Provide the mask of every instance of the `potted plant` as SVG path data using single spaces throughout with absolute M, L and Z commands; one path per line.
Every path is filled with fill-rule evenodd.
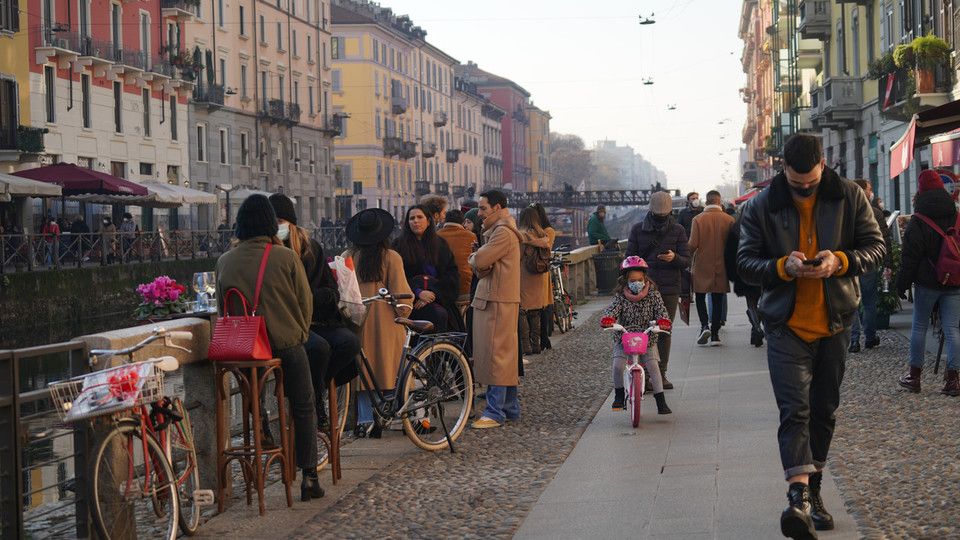
M 867 74 L 868 78 L 876 80 L 896 71 L 897 67 L 895 62 L 893 53 L 887 52 L 870 63 Z
M 900 244 L 891 242 L 890 246 L 892 273 L 886 281 L 881 272 L 881 275 L 877 285 L 878 287 L 877 311 L 876 324 L 877 329 L 889 329 L 890 325 L 889 321 L 892 314 L 898 312 L 901 308 L 900 299 L 895 285 L 898 273 L 900 272 L 902 253 Z
M 140 320 L 148 319 L 154 320 L 167 318 L 174 314 L 184 313 L 188 310 L 189 304 L 185 295 L 186 287 L 177 283 L 174 279 L 161 275 L 151 282 L 139 285 L 135 290 L 141 295 L 141 303 L 136 307 L 135 317 Z
M 896 60 L 897 52 L 903 47 L 909 47 L 910 55 L 904 53 L 904 65 L 897 61 L 897 65 L 903 67 L 909 67 L 914 69 L 918 94 L 935 92 L 935 82 L 934 71 L 944 65 L 949 60 L 951 47 L 945 40 L 931 34 L 926 36 L 917 37 L 908 45 L 898 46 L 894 53 Z

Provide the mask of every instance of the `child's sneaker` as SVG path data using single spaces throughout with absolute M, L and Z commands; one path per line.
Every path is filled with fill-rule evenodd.
M 612 408 L 613 411 L 619 411 L 623 410 L 625 401 L 625 390 L 622 388 L 615 388 L 615 393 Z

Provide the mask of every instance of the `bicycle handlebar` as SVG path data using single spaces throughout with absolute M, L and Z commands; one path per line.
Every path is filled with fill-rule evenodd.
M 177 339 L 193 339 L 193 334 L 188 331 L 170 331 L 161 327 L 157 327 L 153 329 L 152 334 L 133 346 L 118 350 L 104 349 L 94 349 L 89 352 L 89 363 L 91 367 L 97 364 L 97 357 L 104 356 L 121 356 L 125 355 L 129 356 L 133 353 L 143 348 L 147 345 L 161 338 L 165 340 L 165 346 L 185 351 L 191 353 L 190 349 L 173 344 L 170 340 Z
M 404 293 L 392 294 L 387 288 L 380 288 L 375 296 L 361 299 L 363 305 L 368 305 L 374 302 L 380 301 L 388 303 L 395 307 L 395 308 L 399 306 L 398 301 L 403 300 L 414 299 L 414 294 Z

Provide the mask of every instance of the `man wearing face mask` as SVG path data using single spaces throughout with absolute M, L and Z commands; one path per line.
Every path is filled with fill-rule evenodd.
M 683 227 L 672 216 L 672 199 L 667 192 L 658 192 L 651 195 L 648 212 L 643 221 L 634 225 L 629 235 L 626 256 L 636 255 L 648 262 L 650 279 L 655 282 L 662 297 L 671 321 L 675 319 L 681 292 L 681 271 L 689 265 L 690 259 L 687 244 L 687 235 Z M 659 337 L 657 344 L 660 359 L 659 364 L 664 389 L 673 389 L 673 385 L 666 377 L 670 354 L 671 340 L 670 334 L 664 334 Z
M 692 225 L 693 218 L 700 214 L 704 210 L 698 192 L 691 192 L 687 194 L 687 207 L 682 210 L 679 214 L 678 219 L 679 224 L 684 228 L 688 237 L 689 237 Z
M 739 273 L 745 281 L 762 287 L 759 312 L 767 332 L 769 373 L 781 416 L 778 437 L 781 459 L 788 485 L 788 507 L 781 513 L 781 533 L 792 538 L 816 538 L 815 530 L 832 530 L 833 521 L 820 496 L 822 474 L 835 427 L 835 415 L 850 337 L 850 328 L 860 300 L 857 277 L 878 267 L 886 251 L 883 238 L 865 194 L 855 183 L 845 181 L 825 165 L 819 138 L 799 133 L 788 139 L 784 146 L 784 171 L 774 177 L 769 188 L 757 195 L 743 211 L 737 259 Z

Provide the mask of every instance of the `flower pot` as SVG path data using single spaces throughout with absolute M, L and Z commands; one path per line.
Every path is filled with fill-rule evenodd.
M 920 68 L 917 68 L 915 71 L 917 94 L 927 94 L 935 92 L 935 79 L 933 70 Z
M 880 329 L 885 330 L 890 328 L 890 314 L 878 312 L 876 316 L 876 327 L 879 331 Z

